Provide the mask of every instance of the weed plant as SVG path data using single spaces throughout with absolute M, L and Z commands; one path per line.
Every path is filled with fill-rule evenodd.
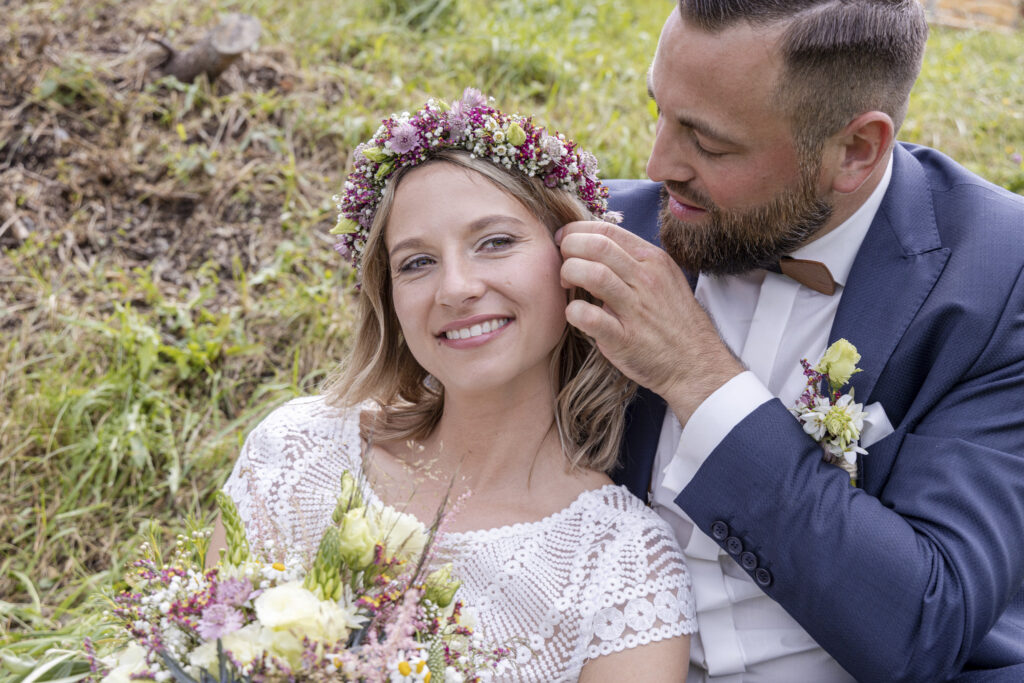
M 480 86 L 505 108 L 534 114 L 598 153 L 605 177 L 642 177 L 655 122 L 646 95 L 645 75 L 669 1 L 495 0 L 484 4 L 467 0 L 216 0 L 204 3 L 138 0 L 31 0 L 10 8 L 0 34 L 0 291 L 0 644 L 11 678 L 63 638 L 101 626 L 96 593 L 118 587 L 124 562 L 152 531 L 148 519 L 164 521 L 164 545 L 189 524 L 201 524 L 248 430 L 273 407 L 296 395 L 313 392 L 345 351 L 351 320 L 351 275 L 329 248 L 333 209 L 329 197 L 340 187 L 353 147 L 372 133 L 385 113 L 417 106 L 428 96 L 457 97 L 466 85 Z M 1024 36 L 934 30 L 902 138 L 939 147 L 994 182 L 1024 193 Z M 264 24 L 261 48 L 212 84 L 156 79 L 139 66 L 149 31 L 182 46 L 199 37 L 220 11 L 248 11 Z M 28 235 L 14 237 L 14 218 Z M 56 667 L 47 678 L 74 674 Z

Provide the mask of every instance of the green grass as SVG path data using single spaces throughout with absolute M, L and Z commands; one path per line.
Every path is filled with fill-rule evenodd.
M 37 217 L 35 228 L 23 243 L 0 250 L 0 650 L 30 662 L 67 634 L 98 628 L 96 591 L 117 587 L 125 561 L 150 530 L 148 519 L 164 520 L 163 543 L 208 512 L 247 431 L 271 408 L 289 397 L 314 391 L 345 350 L 351 322 L 348 270 L 339 267 L 325 233 L 334 220 L 330 196 L 340 187 L 352 148 L 375 130 L 383 114 L 417 106 L 428 96 L 456 97 L 467 84 L 481 87 L 507 109 L 526 111 L 570 134 L 601 158 L 604 177 L 642 177 L 653 130 L 644 78 L 669 1 L 456 0 L 251 0 L 202 3 L 50 0 L 30 1 L 8 10 L 7 28 L 0 28 L 0 80 L 10 85 L 0 104 L 18 125 L 0 129 L 0 199 Z M 1024 36 L 935 30 L 902 138 L 939 147 L 986 177 L 1024 193 L 1024 63 Z M 259 16 L 265 28 L 259 51 L 214 84 L 134 81 L 137 37 L 155 31 L 177 45 L 195 39 L 220 11 L 245 11 Z M 57 144 L 57 127 L 71 138 Z

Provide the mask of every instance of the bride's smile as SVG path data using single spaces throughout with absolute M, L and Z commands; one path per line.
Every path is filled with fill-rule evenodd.
M 476 316 L 472 319 L 449 324 L 438 336 L 450 341 L 464 340 L 483 336 L 502 329 L 510 322 L 510 318 L 504 317 L 492 318 L 486 316 Z M 479 318 L 484 318 L 483 322 L 478 322 Z

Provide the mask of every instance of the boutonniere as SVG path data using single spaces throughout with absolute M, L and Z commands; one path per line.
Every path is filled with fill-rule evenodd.
M 819 363 L 812 367 L 806 358 L 800 361 L 807 379 L 807 386 L 791 411 L 801 422 L 804 430 L 823 447 L 823 461 L 840 467 L 850 475 L 852 485 L 856 485 L 857 455 L 868 453 L 859 443 L 866 415 L 862 404 L 854 402 L 854 388 L 845 393 L 840 390 L 849 382 L 851 376 L 861 370 L 856 367 L 861 358 L 854 345 L 841 338 L 829 347 Z

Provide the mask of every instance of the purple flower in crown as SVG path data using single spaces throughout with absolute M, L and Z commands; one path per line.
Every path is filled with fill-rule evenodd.
M 416 113 L 396 115 L 384 120 L 370 140 L 355 149 L 354 167 L 337 202 L 339 210 L 338 223 L 331 232 L 340 237 L 336 249 L 359 269 L 366 238 L 388 180 L 398 169 L 417 165 L 429 158 L 434 150 L 446 148 L 462 149 L 514 171 L 540 178 L 546 186 L 575 194 L 597 218 L 617 222 L 607 207 L 608 190 L 597 180 L 597 159 L 557 132 L 550 134 L 542 127 L 533 125 L 532 119 L 505 113 L 488 105 L 486 97 L 476 88 L 465 88 L 461 98 L 450 107 L 432 99 Z
M 420 145 L 421 141 L 421 135 L 419 129 L 411 122 L 407 121 L 399 124 L 392 131 L 392 135 L 387 144 L 395 154 L 404 154 L 414 149 Z
M 466 136 L 467 131 L 469 127 L 469 118 L 464 114 L 460 113 L 456 114 L 454 107 L 448 121 L 449 139 L 452 143 L 457 143 L 463 140 Z
M 480 90 L 470 87 L 464 88 L 461 104 L 468 109 L 479 107 L 486 105 L 487 99 Z

